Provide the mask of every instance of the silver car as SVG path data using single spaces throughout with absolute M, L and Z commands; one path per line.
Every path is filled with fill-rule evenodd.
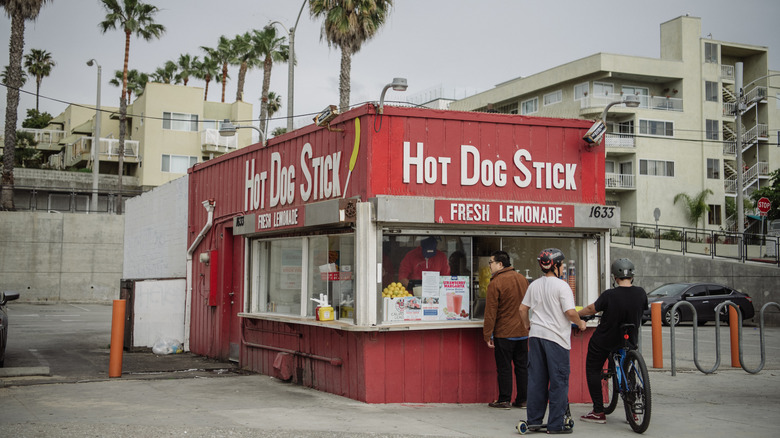
M 6 291 L 1 293 L 0 294 L 0 367 L 4 366 L 6 343 L 7 345 L 8 323 L 8 316 L 5 307 L 6 303 L 9 301 L 15 300 L 19 298 L 19 292 L 14 292 Z

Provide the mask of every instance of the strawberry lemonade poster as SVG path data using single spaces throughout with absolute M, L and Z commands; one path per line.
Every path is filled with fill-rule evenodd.
M 440 314 L 439 319 L 444 320 L 468 320 L 470 315 L 469 298 L 469 276 L 448 276 L 440 278 L 439 301 Z

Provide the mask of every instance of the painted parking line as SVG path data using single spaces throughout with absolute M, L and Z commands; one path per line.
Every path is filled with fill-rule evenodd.
M 87 308 L 82 307 L 72 304 L 69 305 L 71 306 L 81 310 L 88 312 L 91 312 L 91 310 Z

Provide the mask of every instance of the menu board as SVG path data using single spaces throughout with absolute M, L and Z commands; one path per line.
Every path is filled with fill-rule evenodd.
M 470 281 L 469 276 L 440 276 L 438 272 L 423 272 L 421 296 L 402 297 L 394 298 L 386 297 L 383 302 L 384 306 L 384 318 L 385 322 L 418 321 L 469 320 L 470 312 L 469 301 Z

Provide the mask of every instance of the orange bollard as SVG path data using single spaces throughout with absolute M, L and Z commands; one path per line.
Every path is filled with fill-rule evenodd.
M 662 314 L 661 316 L 662 303 L 658 302 L 651 303 L 652 344 L 653 368 L 663 368 L 662 329 Z
M 126 299 L 113 300 L 112 324 L 110 348 L 109 375 L 110 378 L 121 377 L 122 373 L 123 347 L 125 322 Z
M 732 306 L 728 306 L 729 312 L 730 339 L 731 345 L 731 366 L 735 368 L 740 368 L 739 351 L 739 317 L 736 308 Z

